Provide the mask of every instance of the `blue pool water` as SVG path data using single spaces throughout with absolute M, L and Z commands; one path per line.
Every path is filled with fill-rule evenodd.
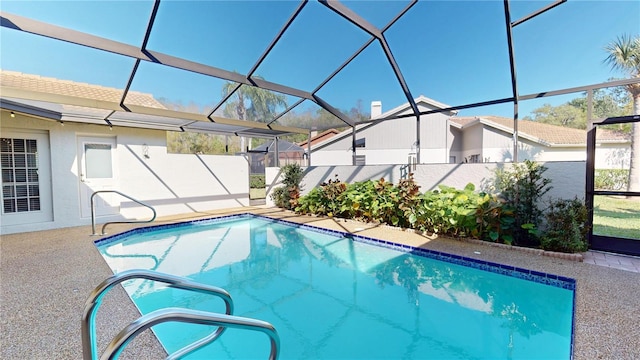
M 235 304 L 235 315 L 260 319 L 274 324 L 281 338 L 281 359 L 569 359 L 571 354 L 573 310 L 575 280 L 472 260 L 446 254 L 399 247 L 372 239 L 355 237 L 355 241 L 344 234 L 245 215 L 148 229 L 140 229 L 101 240 L 96 245 L 115 273 L 130 269 L 149 269 L 186 277 L 196 281 L 222 287 L 231 293 Z M 224 304 L 220 299 L 166 287 L 149 281 L 133 280 L 122 284 L 142 313 L 170 306 L 224 313 Z M 269 352 L 269 341 L 265 334 L 229 328 L 218 341 L 192 354 L 188 358 L 266 359 Z M 163 345 L 170 353 L 210 333 L 212 328 L 200 325 L 171 323 L 155 326 L 154 330 Z

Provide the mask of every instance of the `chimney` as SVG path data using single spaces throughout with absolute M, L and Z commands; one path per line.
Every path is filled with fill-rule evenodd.
M 378 117 L 382 114 L 382 105 L 381 101 L 372 101 L 371 104 L 371 119 L 374 119 Z

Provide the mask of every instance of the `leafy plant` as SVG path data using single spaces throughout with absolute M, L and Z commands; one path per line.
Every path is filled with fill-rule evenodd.
M 366 181 L 353 183 L 348 185 L 336 179 L 327 181 L 299 200 L 299 205 L 295 210 L 301 213 L 306 213 L 353 218 L 369 222 L 387 223 L 396 226 L 410 226 L 408 215 L 419 202 L 419 187 L 414 181 L 411 174 L 408 179 L 403 180 L 396 186 L 382 178 L 377 181 Z
M 478 205 L 475 212 L 476 220 L 476 226 L 471 232 L 472 236 L 485 240 L 493 242 L 501 242 L 510 245 L 513 243 L 513 229 L 515 221 L 513 210 L 504 204 L 504 200 L 500 199 L 497 195 L 493 194 L 480 193 L 477 200 Z
M 340 212 L 342 216 L 349 218 L 357 219 L 368 222 L 373 221 L 374 217 L 378 210 L 379 206 L 378 194 L 376 190 L 374 181 L 363 181 L 347 185 L 345 191 L 341 194 L 340 201 Z
M 629 169 L 595 169 L 595 178 L 594 180 L 596 189 L 607 190 L 626 190 L 628 186 L 629 173 Z
M 384 223 L 396 226 L 401 226 L 401 219 L 399 215 L 398 205 L 399 199 L 399 190 L 392 183 L 387 181 L 383 177 L 373 184 L 377 195 L 374 201 L 375 205 L 372 210 L 372 220 L 376 222 Z
M 539 207 L 539 202 L 546 193 L 553 188 L 550 186 L 551 180 L 543 177 L 543 173 L 548 169 L 537 163 L 530 160 L 526 160 L 522 163 L 514 164 L 510 170 L 501 169 L 497 169 L 495 173 L 496 178 L 495 181 L 496 188 L 500 195 L 513 210 L 515 220 L 513 229 L 514 235 L 514 243 L 519 245 L 530 246 L 535 246 L 539 245 L 538 230 L 544 212 Z
M 475 187 L 473 184 L 468 184 L 462 191 L 445 185 L 439 185 L 437 190 L 426 192 L 421 196 L 421 202 L 415 215 L 415 223 L 419 229 L 440 234 L 448 234 L 454 236 L 470 236 L 473 230 L 476 226 L 476 220 L 475 215 L 478 195 L 474 193 Z M 413 220 L 412 216 L 409 221 Z
M 271 198 L 276 206 L 282 208 L 287 208 L 290 199 L 289 197 L 289 193 L 284 186 L 282 186 L 274 188 L 270 195 Z
M 442 185 L 436 190 L 420 194 L 418 186 L 411 175 L 395 185 L 385 180 L 356 182 L 348 185 L 336 179 L 325 182 L 300 199 L 295 210 L 299 213 L 346 217 L 369 222 L 376 222 L 454 236 L 472 236 L 491 241 L 510 244 L 513 240 L 512 232 L 514 220 L 513 211 L 509 210 L 497 196 L 475 192 L 475 186 L 471 183 L 461 190 Z
M 586 239 L 589 229 L 586 225 L 587 217 L 587 210 L 582 200 L 575 198 L 571 200 L 563 199 L 553 200 L 550 205 L 545 215 L 547 221 L 545 231 L 541 239 L 542 248 L 546 250 L 574 253 L 575 252 L 583 252 L 587 250 L 588 246 Z
M 294 163 L 292 164 L 287 164 L 282 167 L 283 177 L 282 183 L 288 187 L 296 187 L 300 188 L 302 180 L 304 176 L 304 172 L 299 164 Z
M 305 196 L 299 199 L 295 208 L 295 212 L 306 214 L 308 213 L 320 215 L 336 216 L 340 214 L 340 207 L 339 196 L 346 190 L 347 185 L 339 180 L 336 175 L 335 179 L 324 182 L 318 187 L 314 188 Z
M 301 183 L 304 173 L 299 164 L 288 164 L 282 167 L 283 178 L 282 183 L 285 185 L 274 189 L 271 195 L 271 198 L 277 206 L 287 209 L 294 209 L 298 204 L 298 200 L 300 196 Z
M 402 216 L 403 222 L 402 220 L 403 226 L 413 227 L 418 217 L 414 214 L 414 210 L 418 205 L 420 201 L 420 192 L 419 190 L 420 186 L 416 184 L 413 177 L 413 173 L 410 172 L 407 179 L 401 179 L 398 185 L 398 193 L 399 199 L 398 208 Z

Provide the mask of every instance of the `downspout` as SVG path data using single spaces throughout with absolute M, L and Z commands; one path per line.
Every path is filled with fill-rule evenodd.
M 352 165 L 355 166 L 356 164 L 356 129 L 354 124 L 352 127 Z
M 416 117 L 416 161 L 419 165 L 421 162 L 421 147 L 420 142 L 421 144 L 420 127 L 420 117 L 419 113 Z
M 445 158 L 444 162 L 445 164 L 449 163 L 450 153 L 450 146 L 448 142 L 449 141 L 450 123 L 450 119 L 448 116 L 446 121 L 445 140 Z
M 280 167 L 279 156 L 279 150 L 278 143 L 279 139 L 277 135 L 275 138 L 274 136 L 275 156 L 275 167 Z
M 307 147 L 307 166 L 310 167 L 311 165 L 311 130 L 310 128 L 309 133 Z

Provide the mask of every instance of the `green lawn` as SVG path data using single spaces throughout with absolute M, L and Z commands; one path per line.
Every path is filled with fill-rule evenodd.
M 637 239 L 640 240 L 640 199 L 628 199 L 620 197 L 606 196 L 594 196 L 594 225 L 593 234 Z
M 259 189 L 254 188 L 250 188 L 250 199 L 264 199 L 266 196 L 266 189 L 264 188 L 257 188 Z

